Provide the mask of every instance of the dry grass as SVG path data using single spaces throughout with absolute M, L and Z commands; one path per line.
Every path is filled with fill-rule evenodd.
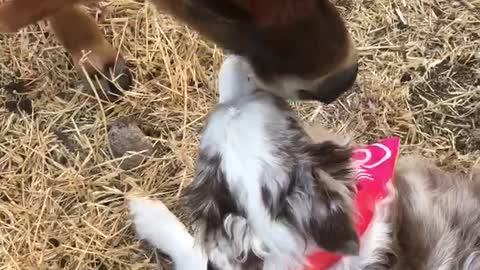
M 125 193 L 133 191 L 143 192 L 162 199 L 172 208 L 178 206 L 179 193 L 190 181 L 202 118 L 215 103 L 215 76 L 223 57 L 222 52 L 167 17 L 157 15 L 150 6 L 129 0 L 117 0 L 112 3 L 104 3 L 99 19 L 106 34 L 125 55 L 136 72 L 136 86 L 119 105 L 101 103 L 94 97 L 83 94 L 67 56 L 44 25 L 32 26 L 15 35 L 0 35 L 0 269 L 157 269 L 150 253 L 144 251 L 134 239 L 124 200 Z M 305 104 L 297 107 L 305 120 L 318 122 L 343 133 L 350 133 L 363 143 L 393 135 L 402 137 L 403 152 L 416 152 L 436 159 L 440 165 L 451 168 L 464 169 L 479 162 L 480 150 L 480 0 L 451 1 L 447 0 L 364 0 L 358 1 L 338 0 L 337 4 L 346 18 L 361 53 L 361 74 L 354 92 L 331 106 Z M 108 123 L 124 115 L 136 118 L 155 146 L 155 154 L 140 168 L 127 173 L 119 169 L 108 148 L 107 133 Z M 30 116 L 7 112 L 8 102 L 21 96 L 32 98 L 34 113 Z M 15 80 L 27 83 L 27 93 L 9 93 L 5 86 Z

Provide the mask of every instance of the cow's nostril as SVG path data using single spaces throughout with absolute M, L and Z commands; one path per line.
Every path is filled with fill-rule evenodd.
M 324 80 L 317 86 L 316 95 L 320 101 L 328 104 L 334 101 L 340 97 L 344 93 L 350 89 L 353 85 L 356 79 L 358 71 L 358 66 L 359 65 L 355 64 L 349 67 L 329 76 Z
M 311 101 L 319 101 L 327 104 L 331 103 L 340 97 L 344 93 L 350 89 L 353 85 L 356 79 L 358 70 L 358 65 L 356 64 L 332 74 L 324 79 L 315 89 L 311 90 L 298 90 L 297 95 L 300 100 Z
M 298 93 L 298 97 L 300 100 L 304 100 L 308 101 L 312 100 L 319 101 L 319 97 L 316 96 L 313 92 L 306 90 L 299 90 Z

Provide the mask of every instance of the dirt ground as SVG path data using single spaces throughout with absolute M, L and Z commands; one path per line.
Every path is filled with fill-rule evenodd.
M 93 96 L 84 94 L 68 56 L 43 23 L 29 27 L 16 34 L 0 35 L 0 269 L 101 269 L 158 269 L 157 260 L 169 269 L 168 262 L 147 251 L 135 240 L 125 203 L 125 195 L 130 192 L 143 193 L 162 200 L 180 215 L 179 194 L 191 180 L 199 132 L 204 117 L 216 102 L 215 79 L 223 56 L 222 51 L 200 37 L 196 33 L 155 11 L 150 5 L 130 0 L 117 0 L 102 3 L 100 8 L 91 10 L 98 18 L 102 30 L 127 59 L 135 74 L 135 86 L 119 104 L 101 103 Z M 303 119 L 324 125 L 337 132 L 353 136 L 357 142 L 365 143 L 389 136 L 399 136 L 402 140 L 402 153 L 418 153 L 433 159 L 442 167 L 465 171 L 474 164 L 480 164 L 480 0 L 423 0 L 337 0 L 337 4 L 346 20 L 360 51 L 361 72 L 353 91 L 334 104 L 325 106 L 314 103 L 294 104 Z M 121 170 L 109 150 L 107 132 L 111 122 L 125 116 L 136 119 L 154 147 L 152 156 L 141 167 L 128 171 Z

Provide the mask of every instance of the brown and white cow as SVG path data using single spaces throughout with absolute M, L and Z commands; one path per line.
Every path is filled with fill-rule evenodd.
M 357 58 L 355 48 L 343 21 L 334 5 L 328 0 L 151 0 L 158 9 L 174 16 L 228 51 L 246 58 L 251 68 L 252 74 L 263 88 L 273 91 L 278 95 L 286 99 L 316 100 L 328 103 L 333 101 L 352 86 L 357 74 Z M 132 84 L 132 76 L 125 64 L 125 61 L 109 43 L 99 30 L 94 19 L 82 9 L 81 4 L 97 0 L 0 0 L 0 32 L 12 32 L 43 19 L 47 19 L 53 32 L 72 57 L 77 68 L 81 67 L 80 60 L 84 51 L 89 51 L 89 63 L 83 66 L 91 77 L 99 74 L 100 87 L 111 97 L 122 93 L 117 88 L 127 89 Z M 106 78 L 116 78 L 116 83 Z

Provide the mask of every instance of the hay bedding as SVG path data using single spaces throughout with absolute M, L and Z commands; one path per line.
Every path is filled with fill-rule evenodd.
M 103 2 L 100 9 L 92 9 L 109 39 L 123 52 L 136 72 L 136 85 L 119 104 L 102 103 L 95 97 L 83 93 L 67 56 L 42 24 L 30 27 L 17 34 L 0 36 L 0 269 L 157 269 L 157 255 L 147 251 L 135 240 L 125 206 L 125 195 L 131 192 L 147 194 L 160 198 L 181 215 L 178 199 L 181 191 L 191 181 L 193 164 L 202 120 L 216 101 L 215 78 L 223 57 L 222 52 L 185 27 L 164 16 L 159 16 L 148 4 L 127 0 Z M 361 71 L 355 91 L 333 105 L 296 104 L 299 113 L 307 121 L 321 123 L 340 132 L 351 134 L 361 142 L 370 142 L 378 138 L 394 135 L 402 137 L 403 153 L 414 152 L 435 158 L 443 167 L 463 169 L 479 162 L 480 152 L 480 0 L 418 0 L 372 0 L 355 1 L 337 0 L 337 4 L 347 20 L 361 53 Z M 126 116 L 136 121 L 153 146 L 153 154 L 138 168 L 123 172 L 108 145 L 108 130 L 113 121 Z M 169 270 L 168 261 L 160 260 L 165 266 Z

